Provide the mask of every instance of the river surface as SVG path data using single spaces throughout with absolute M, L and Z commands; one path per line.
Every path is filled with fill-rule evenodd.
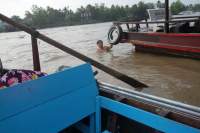
M 194 105 L 200 106 L 200 61 L 196 60 L 172 57 L 151 54 L 145 53 L 135 52 L 133 46 L 129 44 L 121 44 L 114 46 L 111 52 L 105 53 L 100 53 L 96 51 L 96 41 L 100 39 L 106 43 L 106 39 L 107 31 L 113 23 L 102 23 L 100 24 L 92 24 L 88 25 L 64 27 L 52 28 L 40 30 L 40 32 L 64 44 L 69 47 L 74 49 L 106 65 L 111 67 L 140 81 L 150 86 L 150 88 L 142 90 L 144 91 L 142 92 L 154 95 Z M 11 33 L 0 33 L 0 58 L 2 59 L 4 67 L 9 68 L 15 68 L 32 69 L 32 62 L 31 43 L 30 35 L 23 32 L 15 32 Z M 39 48 L 42 71 L 50 73 L 55 72 L 58 67 L 62 65 L 69 66 L 75 66 L 83 63 L 83 62 L 39 40 Z M 133 88 L 114 78 L 108 75 L 103 72 L 99 71 L 97 78 L 102 81 L 133 89 Z

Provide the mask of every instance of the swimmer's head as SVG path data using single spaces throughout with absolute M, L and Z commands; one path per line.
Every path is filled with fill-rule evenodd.
M 101 49 L 103 49 L 103 41 L 102 40 L 98 40 L 97 43 L 97 47 Z

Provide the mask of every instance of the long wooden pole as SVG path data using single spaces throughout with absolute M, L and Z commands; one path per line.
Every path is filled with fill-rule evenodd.
M 36 38 L 33 36 L 31 36 L 32 48 L 33 60 L 34 70 L 37 71 L 41 71 L 40 63 L 39 54 L 38 47 L 37 38 Z
M 132 86 L 133 87 L 140 89 L 143 88 L 148 87 L 147 85 L 143 83 L 138 81 L 135 79 L 117 71 L 102 64 L 96 61 L 91 58 L 84 55 L 62 44 L 44 35 L 39 33 L 39 32 L 32 29 L 27 26 L 23 25 L 24 24 L 17 23 L 9 18 L 1 14 L 0 13 L 0 18 L 1 20 L 6 22 L 26 32 L 30 34 L 36 38 L 38 38 L 60 49 L 67 53 L 72 55 L 86 62 L 88 62 L 92 64 L 94 66 L 115 77 L 116 78 Z
M 169 0 L 165 0 L 165 32 L 168 33 L 169 33 Z

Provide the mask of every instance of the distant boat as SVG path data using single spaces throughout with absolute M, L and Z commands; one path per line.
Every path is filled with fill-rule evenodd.
M 134 21 L 128 22 L 114 22 L 113 25 L 108 32 L 108 42 L 112 44 L 125 43 L 131 43 L 135 46 L 135 50 L 138 51 L 146 52 L 163 54 L 170 55 L 185 57 L 196 59 L 200 59 L 200 12 L 193 13 L 195 12 L 186 11 L 182 12 L 178 15 L 172 15 L 168 12 L 168 16 L 169 20 L 165 22 L 165 9 L 148 9 L 149 17 L 149 21 L 144 21 L 138 22 Z M 126 31 L 124 27 L 124 26 L 127 26 Z

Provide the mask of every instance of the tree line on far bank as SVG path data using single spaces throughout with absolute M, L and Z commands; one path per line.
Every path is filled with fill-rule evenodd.
M 110 7 L 106 7 L 105 4 L 100 4 L 90 5 L 90 4 L 84 7 L 82 6 L 75 11 L 73 11 L 68 7 L 66 7 L 62 9 L 55 9 L 48 6 L 48 7 L 44 8 L 34 5 L 32 6 L 31 11 L 26 11 L 25 13 L 25 17 L 23 18 L 19 18 L 21 17 L 15 15 L 11 17 L 14 21 L 22 23 L 27 25 L 33 28 L 43 28 L 61 26 L 67 26 L 84 24 L 95 23 L 113 21 L 132 21 L 130 20 L 139 21 L 148 18 L 147 9 L 152 9 L 157 7 L 160 8 L 164 8 L 164 3 L 162 3 L 158 0 L 157 3 L 145 3 L 141 1 L 138 4 L 130 5 L 123 6 L 113 5 Z M 180 0 L 176 0 L 178 1 L 174 2 L 170 5 L 170 9 L 173 15 L 175 15 L 181 12 L 186 10 L 193 11 L 197 12 L 200 11 L 200 4 L 193 4 L 187 5 L 183 4 Z M 0 32 L 5 32 L 16 31 L 19 30 L 15 28 L 10 25 L 0 22 Z

